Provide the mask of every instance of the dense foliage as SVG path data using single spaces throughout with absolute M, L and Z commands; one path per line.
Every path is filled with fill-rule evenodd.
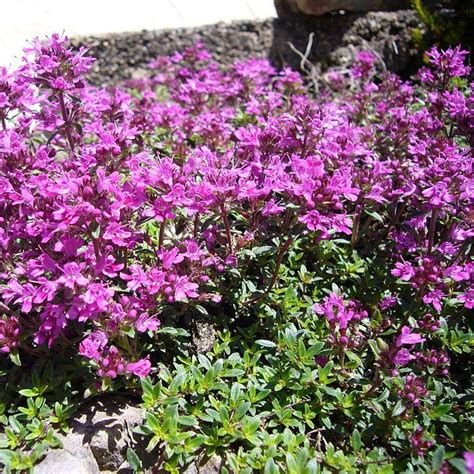
M 153 62 L 149 76 L 111 91 L 89 87 L 83 78 L 93 63 L 82 50 L 74 54 L 56 34 L 45 44 L 35 41 L 18 71 L 0 73 L 0 350 L 4 353 L 0 413 L 5 432 L 0 458 L 10 469 L 27 470 L 55 440 L 51 428 L 64 429 L 80 397 L 115 389 L 136 390 L 141 385 L 148 417 L 140 431 L 150 437 L 150 450 L 158 449 L 157 467 L 178 471 L 193 460 L 219 453 L 228 472 L 464 472 L 473 472 L 472 447 L 472 310 L 474 303 L 472 239 L 474 235 L 473 180 L 474 104 L 463 50 L 429 51 L 430 67 L 420 70 L 416 82 L 403 82 L 391 73 L 376 74 L 376 57 L 362 52 L 350 71 L 329 73 L 316 98 L 307 95 L 300 75 L 290 70 L 276 71 L 264 60 L 244 61 L 223 69 L 199 46 Z M 213 324 L 221 334 L 207 353 L 198 354 L 187 336 L 196 320 Z M 139 470 L 140 461 L 130 452 L 130 461 Z
M 426 29 L 424 34 L 419 30 L 414 31 L 415 42 L 422 47 L 434 43 L 440 46 L 445 47 L 452 46 L 461 43 L 471 51 L 474 46 L 474 34 L 471 27 L 474 17 L 474 0 L 412 0 L 412 6 L 417 12 Z

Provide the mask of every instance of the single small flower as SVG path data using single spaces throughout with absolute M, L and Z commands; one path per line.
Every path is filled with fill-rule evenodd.
M 70 289 L 74 289 L 76 285 L 79 286 L 85 286 L 89 283 L 88 279 L 84 277 L 81 273 L 82 267 L 78 264 L 74 262 L 71 262 L 64 265 L 62 269 L 63 275 L 57 281 Z
M 413 277 L 415 275 L 415 271 L 413 267 L 410 263 L 406 262 L 397 262 L 395 265 L 395 269 L 391 270 L 392 275 L 399 277 L 401 280 L 406 281 L 410 281 Z
M 132 363 L 128 363 L 126 367 L 126 371 L 142 378 L 148 376 L 151 370 L 151 363 L 149 359 L 141 359 L 137 361 Z
M 415 359 L 415 355 L 414 357 L 407 349 L 399 349 L 395 355 L 394 355 L 392 360 L 393 364 L 403 366 L 407 365 L 411 360 Z
M 407 326 L 403 326 L 401 330 L 400 334 L 395 341 L 396 347 L 400 347 L 404 345 L 412 345 L 426 341 L 425 338 L 416 333 L 412 333 L 412 328 Z

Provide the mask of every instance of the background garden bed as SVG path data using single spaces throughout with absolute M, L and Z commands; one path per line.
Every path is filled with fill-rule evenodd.
M 364 50 L 374 50 L 382 57 L 388 69 L 405 74 L 413 71 L 413 61 L 419 54 L 413 39 L 413 30 L 423 28 L 416 13 L 410 9 L 396 12 L 372 12 L 364 14 L 337 14 L 315 17 L 291 15 L 282 19 L 270 19 L 263 21 L 240 21 L 190 28 L 136 32 L 76 38 L 72 41 L 76 47 L 86 46 L 97 60 L 89 76 L 90 81 L 97 85 L 108 85 L 142 75 L 148 63 L 158 56 L 171 54 L 202 41 L 216 60 L 224 64 L 229 64 L 238 59 L 261 58 L 270 58 L 273 64 L 279 68 L 286 65 L 298 70 L 301 59 L 288 46 L 289 41 L 300 51 L 305 51 L 310 33 L 314 33 L 313 46 L 308 58 L 316 67 L 323 70 L 330 66 L 347 66 L 352 62 L 357 51 Z

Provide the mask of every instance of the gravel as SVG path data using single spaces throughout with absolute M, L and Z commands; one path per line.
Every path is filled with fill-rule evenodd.
M 237 59 L 256 58 L 269 58 L 278 68 L 287 65 L 299 70 L 300 58 L 289 48 L 289 41 L 300 51 L 305 51 L 310 32 L 314 33 L 313 47 L 309 59 L 320 71 L 332 66 L 343 66 L 350 62 L 358 50 L 374 50 L 382 57 L 388 68 L 402 74 L 408 71 L 410 64 L 418 54 L 412 40 L 412 28 L 421 28 L 416 13 L 408 9 L 395 12 L 372 12 L 364 14 L 332 14 L 321 17 L 289 16 L 283 19 L 270 19 L 262 21 L 238 21 L 230 23 L 220 23 L 203 27 L 148 31 L 76 38 L 72 40 L 74 46 L 86 46 L 97 60 L 89 78 L 92 84 L 104 86 L 116 84 L 142 74 L 150 61 L 161 55 L 171 54 L 199 41 L 203 42 L 219 63 L 228 64 Z

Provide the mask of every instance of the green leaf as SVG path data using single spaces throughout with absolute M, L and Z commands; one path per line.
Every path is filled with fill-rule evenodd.
M 355 429 L 352 434 L 351 441 L 352 446 L 355 451 L 358 452 L 362 446 L 362 442 L 360 432 L 356 429 Z
M 324 347 L 324 342 L 317 342 L 313 345 L 312 345 L 307 349 L 306 354 L 307 357 L 313 357 L 321 352 L 321 351 Z
M 230 395 L 230 400 L 235 403 L 237 402 L 241 395 L 241 389 L 239 384 L 235 383 L 234 383 L 231 388 Z
M 430 418 L 435 419 L 436 419 L 447 413 L 451 410 L 453 405 L 451 404 L 441 404 L 437 406 L 429 413 Z
M 209 370 L 211 368 L 211 364 L 208 358 L 203 354 L 198 354 L 198 359 L 199 361 L 205 369 Z
M 270 458 L 266 461 L 264 469 L 264 474 L 278 474 L 280 473 L 280 469 L 278 467 L 273 458 Z
M 277 347 L 277 344 L 269 340 L 261 339 L 257 340 L 256 339 L 255 343 L 260 346 L 271 348 L 273 348 Z
M 384 221 L 383 217 L 378 213 L 374 211 L 368 211 L 366 210 L 365 212 L 374 219 L 381 223 L 385 222 Z
M 448 423 L 455 423 L 458 421 L 453 416 L 449 415 L 443 415 L 439 417 L 439 420 Z
M 16 348 L 9 353 L 9 357 L 12 362 L 17 366 L 21 366 L 21 362 L 18 350 Z
M 255 399 L 255 401 L 260 401 L 267 397 L 271 392 L 271 390 L 269 389 L 263 389 L 265 390 L 261 390 L 256 394 Z
M 161 425 L 160 423 L 154 414 L 150 412 L 149 411 L 146 415 L 146 421 L 151 430 L 156 433 L 161 432 Z
M 186 446 L 190 446 L 193 450 L 199 447 L 205 443 L 208 439 L 208 437 L 204 435 L 196 435 L 186 440 Z
M 179 337 L 189 337 L 190 333 L 185 330 L 181 328 L 168 327 L 164 327 L 155 332 L 159 333 Z
M 286 464 L 288 468 L 288 472 L 291 474 L 296 474 L 298 471 L 298 465 L 294 457 L 291 453 L 287 453 L 286 456 Z
M 251 418 L 247 418 L 242 424 L 243 425 L 242 429 L 245 435 L 251 435 L 257 431 L 260 425 L 260 417 L 256 416 Z
M 400 415 L 401 414 L 405 411 L 405 409 L 401 402 L 402 401 L 398 401 L 394 408 L 393 407 L 392 416 L 394 416 L 395 417 Z
M 238 377 L 245 374 L 245 371 L 241 369 L 227 369 L 222 372 L 222 376 L 227 377 Z
M 190 416 L 183 415 L 178 417 L 177 420 L 179 424 L 187 426 L 197 426 L 198 424 L 198 422 L 194 417 Z
M 308 460 L 309 454 L 307 448 L 303 448 L 297 453 L 296 460 L 299 467 L 299 472 L 301 472 L 306 465 Z
M 178 392 L 178 391 L 183 384 L 184 384 L 186 377 L 185 373 L 183 371 L 179 371 L 173 379 L 169 387 L 170 392 L 174 393 Z
M 449 460 L 449 464 L 456 468 L 461 474 L 467 474 L 467 470 L 466 469 L 464 460 L 459 458 L 453 458 Z
M 146 451 L 149 452 L 153 451 L 153 450 L 161 440 L 161 438 L 157 435 L 155 435 L 150 441 L 146 448 Z
M 140 380 L 142 389 L 145 394 L 148 394 L 153 392 L 153 385 L 151 381 L 150 377 L 145 377 Z
M 238 406 L 235 412 L 235 416 L 237 420 L 241 418 L 244 416 L 251 406 L 251 403 L 249 402 L 244 402 Z
M 435 451 L 433 455 L 432 462 L 432 469 L 433 473 L 438 473 L 440 470 L 444 460 L 445 454 L 445 450 L 444 446 L 440 445 Z
M 303 472 L 303 474 L 318 474 L 319 472 L 319 466 L 316 460 L 317 459 L 311 459 L 307 464 L 304 469 Z
M 127 447 L 127 460 L 130 467 L 134 472 L 140 472 L 142 471 L 142 467 L 141 462 L 139 458 L 133 449 L 129 447 L 128 449 Z
M 24 396 L 27 397 L 35 397 L 39 395 L 39 394 L 38 390 L 34 389 L 23 389 L 18 391 L 19 394 Z

